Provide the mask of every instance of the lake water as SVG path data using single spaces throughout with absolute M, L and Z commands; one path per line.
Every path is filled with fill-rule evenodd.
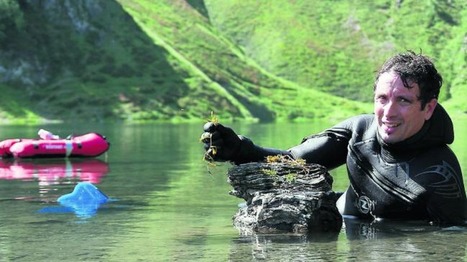
M 209 165 L 202 160 L 203 152 L 202 145 L 198 141 L 203 123 L 197 124 L 162 124 L 140 125 L 95 124 L 53 125 L 36 127 L 0 126 L 0 140 L 15 137 L 35 137 L 39 128 L 44 128 L 64 137 L 72 133 L 78 134 L 94 131 L 105 135 L 111 143 L 110 151 L 96 159 L 80 160 L 58 160 L 0 161 L 0 261 L 259 261 L 435 261 L 439 260 L 466 261 L 467 233 L 464 229 L 454 228 L 442 230 L 411 223 L 397 224 L 358 224 L 347 222 L 345 227 L 339 233 L 319 236 L 306 236 L 282 234 L 243 236 L 232 226 L 232 218 L 242 200 L 227 194 L 231 188 L 225 179 L 229 164 Z M 238 132 L 251 138 L 260 145 L 281 148 L 287 148 L 300 142 L 302 137 L 320 131 L 330 124 L 321 122 L 296 124 L 231 124 Z M 96 213 L 84 213 L 62 209 L 57 203 L 57 198 L 72 191 L 79 181 L 89 181 L 114 200 L 100 207 Z M 452 147 L 459 157 L 465 175 L 467 174 L 466 119 L 456 121 L 456 140 Z M 337 192 L 344 190 L 348 181 L 343 167 L 331 172 L 335 179 L 334 188 Z

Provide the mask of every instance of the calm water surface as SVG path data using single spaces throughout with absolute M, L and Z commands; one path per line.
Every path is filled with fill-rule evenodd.
M 369 225 L 348 221 L 340 233 L 321 236 L 267 235 L 242 236 L 232 225 L 232 218 L 242 200 L 229 195 L 230 186 L 226 181 L 227 164 L 211 166 L 202 161 L 203 149 L 198 140 L 201 130 L 202 123 L 197 124 L 111 125 L 60 125 L 32 127 L 0 126 L 0 140 L 15 137 L 35 137 L 39 128 L 45 128 L 62 136 L 95 131 L 105 135 L 111 143 L 110 151 L 96 159 L 82 160 L 68 160 L 0 161 L 0 261 L 258 261 L 428 261 L 443 260 L 466 261 L 467 233 L 464 229 L 454 228 L 441 230 L 411 223 L 399 224 L 378 223 Z M 286 148 L 299 143 L 302 137 L 322 130 L 330 124 L 317 122 L 302 124 L 231 124 L 236 130 L 264 146 Z M 115 201 L 101 206 L 96 213 L 65 212 L 56 202 L 58 197 L 71 192 L 78 181 L 90 181 Z M 459 158 L 465 175 L 467 172 L 466 123 L 465 119 L 456 121 L 456 142 L 451 146 Z M 331 172 L 335 179 L 334 187 L 336 191 L 343 191 L 348 185 L 344 167 Z

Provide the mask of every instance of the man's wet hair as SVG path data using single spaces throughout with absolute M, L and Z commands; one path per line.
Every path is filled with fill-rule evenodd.
M 438 98 L 443 81 L 442 77 L 438 72 L 430 58 L 422 54 L 417 54 L 409 49 L 407 52 L 398 54 L 388 59 L 382 66 L 377 74 L 374 89 L 376 89 L 376 84 L 381 74 L 392 71 L 396 72 L 400 76 L 403 83 L 406 88 L 412 88 L 409 83 L 417 83 L 420 90 L 420 94 L 418 98 L 421 102 L 421 109 L 423 110 L 426 104 L 434 98 Z

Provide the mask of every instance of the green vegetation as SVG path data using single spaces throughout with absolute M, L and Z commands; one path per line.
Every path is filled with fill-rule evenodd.
M 320 1 L 192 0 L 125 0 L 94 2 L 58 2 L 46 8 L 45 3 L 8 0 L 0 0 L 0 91 L 0 118 L 6 123 L 36 123 L 42 121 L 90 120 L 95 121 L 169 121 L 173 122 L 202 121 L 213 111 L 225 122 L 242 119 L 252 121 L 303 121 L 319 118 L 338 120 L 357 113 L 371 112 L 372 89 L 375 70 L 389 55 L 409 49 L 427 54 L 434 59 L 445 79 L 443 92 L 440 99 L 450 112 L 466 114 L 467 108 L 461 96 L 467 92 L 467 34 L 467 2 L 448 0 L 428 1 L 408 0 L 401 1 L 385 0 Z

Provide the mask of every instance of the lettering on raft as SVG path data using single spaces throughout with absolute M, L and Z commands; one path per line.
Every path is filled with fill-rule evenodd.
M 56 149 L 64 149 L 64 145 L 54 145 L 46 144 L 45 147 L 45 149 L 53 149 L 51 150 Z

